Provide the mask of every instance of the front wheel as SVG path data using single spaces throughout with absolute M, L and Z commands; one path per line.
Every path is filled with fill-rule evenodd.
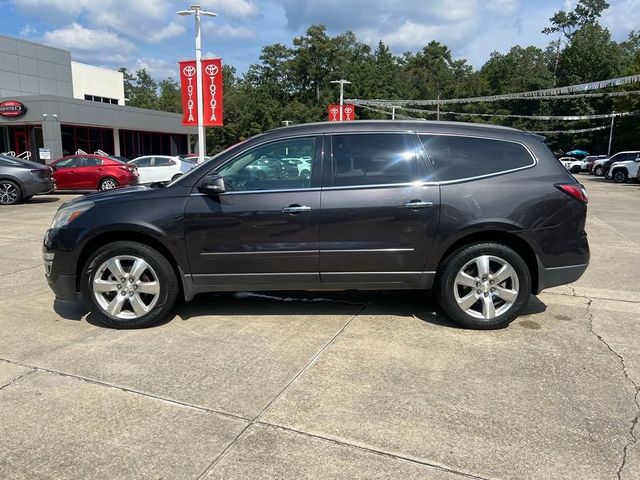
M 88 262 L 82 277 L 82 292 L 85 299 L 91 306 L 99 321 L 112 328 L 142 328 L 151 326 L 165 319 L 177 301 L 179 289 L 178 282 L 174 269 L 166 258 L 154 249 L 144 244 L 133 242 L 115 242 L 99 248 Z
M 438 274 L 438 280 L 436 286 L 436 299 L 446 314 L 455 322 L 465 327 L 475 329 L 492 329 L 505 327 L 517 317 L 527 303 L 531 290 L 531 275 L 525 262 L 514 250 L 503 244 L 488 242 L 466 246 L 454 252 L 445 259 Z
M 623 183 L 627 182 L 628 178 L 628 176 L 626 172 L 622 170 L 617 170 L 619 171 L 614 172 L 613 177 L 614 182 L 617 183 Z
M 576 174 L 580 173 L 581 169 L 579 166 L 575 166 L 571 167 L 570 171 L 572 174 Z

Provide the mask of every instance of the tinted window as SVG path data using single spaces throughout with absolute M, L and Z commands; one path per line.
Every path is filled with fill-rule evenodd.
M 77 157 L 73 157 L 61 160 L 57 163 L 56 164 L 56 168 L 70 168 L 78 166 L 79 162 L 79 158 Z
M 534 159 L 524 146 L 513 142 L 489 139 L 455 136 L 433 135 L 420 135 L 424 147 L 434 166 L 436 176 L 439 181 L 445 181 L 462 179 L 498 173 L 533 165 Z
M 340 186 L 408 183 L 417 179 L 418 173 L 416 151 L 411 136 L 400 134 L 348 134 L 346 135 L 333 135 L 332 143 L 333 186 Z
M 91 157 L 85 157 L 82 162 L 82 166 L 84 166 L 89 167 L 102 165 L 102 160 L 97 158 Z
M 277 190 L 288 189 L 309 188 L 312 169 L 312 160 L 315 154 L 316 138 L 295 138 L 270 143 L 256 147 L 242 154 L 223 166 L 217 173 L 223 177 L 228 191 Z M 292 160 L 299 160 L 301 163 L 293 163 Z
M 154 166 L 169 166 L 174 165 L 174 163 L 170 158 L 162 157 L 155 157 Z
M 149 167 L 151 164 L 151 157 L 146 157 L 135 160 L 133 163 L 138 167 Z

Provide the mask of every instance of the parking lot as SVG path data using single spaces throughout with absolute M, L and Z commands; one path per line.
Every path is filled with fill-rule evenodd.
M 590 196 L 588 227 L 592 252 L 591 266 L 579 282 L 531 297 L 526 315 L 500 331 L 468 331 L 456 327 L 420 292 L 289 293 L 208 295 L 178 306 L 174 320 L 151 329 L 123 331 L 102 328 L 79 306 L 55 302 L 44 278 L 40 243 L 55 211 L 71 195 L 57 194 L 35 198 L 27 204 L 0 208 L 0 218 L 0 479 L 152 478 L 156 479 L 355 478 L 540 478 L 640 478 L 639 408 L 640 360 L 640 186 L 634 183 L 619 185 L 583 174 L 579 176 Z

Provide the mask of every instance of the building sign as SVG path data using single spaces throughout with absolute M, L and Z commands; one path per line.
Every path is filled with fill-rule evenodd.
M 354 105 L 350 104 L 344 104 L 342 107 L 342 121 L 351 121 L 355 119 L 355 109 Z M 330 104 L 328 108 L 328 121 L 335 122 L 340 121 L 340 104 Z
M 24 116 L 26 114 L 27 110 L 26 106 L 20 102 L 11 100 L 0 102 L 0 116 L 11 118 L 16 118 Z
M 39 159 L 42 160 L 51 160 L 51 153 L 49 148 L 39 148 Z
M 223 126 L 223 95 L 222 66 L 221 59 L 206 59 L 202 61 L 203 115 L 203 126 Z M 183 119 L 181 123 L 185 126 L 198 126 L 198 121 L 197 109 L 199 93 L 197 88 L 196 65 L 195 60 L 179 62 L 180 79 L 182 94 Z

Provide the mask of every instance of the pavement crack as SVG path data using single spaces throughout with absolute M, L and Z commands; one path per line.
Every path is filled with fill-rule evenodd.
M 368 302 L 357 304 L 361 307 L 358 310 L 314 356 L 307 363 L 283 388 L 278 394 L 271 399 L 268 403 L 245 427 L 227 446 L 220 454 L 215 457 L 212 461 L 196 479 L 201 480 L 205 478 L 208 473 L 213 470 L 216 466 L 224 457 L 227 453 L 249 430 L 252 426 L 261 423 L 259 419 L 265 414 L 268 410 L 308 369 L 316 363 L 319 358 L 330 346 L 334 344 L 337 338 L 341 335 L 357 316 L 361 314 L 370 303 Z
M 42 268 L 42 265 L 40 264 L 21 269 L 16 270 L 11 272 L 5 273 L 0 275 L 0 277 L 4 277 L 7 276 L 12 275 L 26 271 L 31 270 L 38 268 Z
M 584 296 L 588 303 L 586 310 L 588 318 L 590 331 L 617 359 L 621 367 L 623 373 L 627 381 L 631 383 L 635 390 L 634 401 L 636 410 L 635 415 L 630 422 L 630 426 L 628 435 L 629 439 L 623 449 L 621 462 L 616 472 L 618 480 L 621 480 L 623 471 L 626 465 L 628 451 L 631 446 L 637 443 L 638 439 L 635 435 L 634 429 L 638 423 L 640 414 L 640 402 L 639 398 L 640 392 L 640 387 L 630 376 L 624 358 L 605 340 L 603 336 L 597 333 L 594 329 L 594 316 L 591 311 L 591 307 L 594 299 Z
M 0 390 L 2 390 L 5 388 L 10 386 L 25 377 L 35 372 L 35 370 L 31 370 L 27 372 L 22 374 L 3 385 L 0 385 Z

